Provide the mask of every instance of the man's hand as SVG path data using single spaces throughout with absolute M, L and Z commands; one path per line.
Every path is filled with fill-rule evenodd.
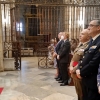
M 58 61 L 60 59 L 58 54 L 57 57 Z
M 100 86 L 98 86 L 98 91 L 100 95 Z
M 78 70 L 80 69 L 76 70 L 76 74 L 79 79 L 83 78 L 80 76 L 80 70 Z
M 57 54 L 55 51 L 53 54 L 53 58 L 54 58 L 58 55 Z

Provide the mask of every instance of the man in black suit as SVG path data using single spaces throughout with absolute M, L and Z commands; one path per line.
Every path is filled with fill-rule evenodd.
M 57 55 L 59 51 L 62 43 L 63 41 L 63 32 L 60 32 L 58 35 L 59 40 L 55 48 L 55 52 Z
M 59 40 L 55 48 L 55 52 L 54 52 L 53 56 L 57 58 L 58 53 L 61 47 L 61 45 L 63 42 L 63 32 L 60 32 L 58 35 Z M 61 73 L 59 67 L 59 61 L 60 60 L 56 59 L 57 63 L 57 72 L 58 70 L 57 74 L 58 74 L 56 78 L 54 78 L 58 81 L 62 79 Z
M 82 78 L 83 92 L 83 100 L 100 100 L 100 94 L 98 93 L 97 84 L 97 77 L 98 69 L 100 61 L 100 20 L 96 19 L 94 20 L 92 20 L 89 24 L 88 28 L 89 32 L 89 35 L 93 38 L 90 41 L 90 42 L 87 48 L 85 49 L 84 54 L 82 59 L 78 65 L 78 70 L 77 68 L 76 73 L 78 78 Z
M 63 44 L 62 44 L 57 56 L 57 58 L 59 61 L 59 65 L 61 73 L 62 79 L 61 83 L 63 83 L 59 85 L 62 86 L 68 85 L 68 78 L 69 80 L 68 71 L 68 67 L 69 59 L 70 47 L 70 43 L 68 39 L 69 38 L 69 34 L 65 32 L 63 32 L 64 37 L 64 41 Z

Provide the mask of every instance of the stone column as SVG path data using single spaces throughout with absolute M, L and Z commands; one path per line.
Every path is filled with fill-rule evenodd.
M 3 47 L 2 34 L 2 17 L 0 17 L 0 71 L 4 71 L 3 64 Z M 0 6 L 0 16 L 2 16 L 2 15 L 1 12 L 2 14 L 1 9 L 1 4 Z

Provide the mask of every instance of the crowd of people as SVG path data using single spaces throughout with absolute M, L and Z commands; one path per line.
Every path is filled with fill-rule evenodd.
M 56 38 L 53 40 L 51 40 L 51 44 L 48 48 L 50 54 L 48 54 L 52 56 L 51 57 L 50 59 L 54 59 L 51 61 L 54 63 L 54 67 L 57 69 L 57 73 L 55 78 L 58 83 L 61 83 L 60 86 L 65 86 L 69 84 L 69 72 L 73 80 L 76 91 L 78 98 L 78 100 L 100 100 L 100 19 L 95 19 L 91 21 L 90 21 L 89 25 L 87 29 L 83 29 L 79 36 L 79 39 L 72 39 L 72 41 L 69 41 L 69 34 L 65 32 L 61 32 L 58 34 L 58 38 Z M 73 55 L 71 59 L 70 58 L 70 54 L 72 54 Z

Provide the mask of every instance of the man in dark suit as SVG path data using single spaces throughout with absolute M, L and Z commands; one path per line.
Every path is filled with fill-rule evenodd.
M 68 71 L 68 66 L 67 66 L 69 62 L 69 58 L 70 48 L 70 43 L 68 39 L 69 38 L 69 34 L 65 32 L 63 32 L 64 37 L 64 41 L 63 44 L 62 44 L 57 56 L 57 58 L 59 61 L 59 65 L 62 77 L 62 81 L 60 82 L 63 83 L 59 85 L 62 86 L 68 85 L 68 78 L 69 80 Z
M 58 35 L 59 40 L 55 48 L 55 53 L 54 51 L 53 57 L 57 57 L 59 51 L 61 47 L 61 45 L 63 42 L 63 32 L 60 32 Z M 58 81 L 62 79 L 61 73 L 59 67 L 59 61 L 60 60 L 56 59 L 57 63 L 57 74 L 58 74 L 56 78 L 54 78 Z
M 82 78 L 83 92 L 83 100 L 100 100 L 100 94 L 98 93 L 97 82 L 97 76 L 100 60 L 100 20 L 96 19 L 94 20 L 92 20 L 89 24 L 88 28 L 89 32 L 88 31 L 89 35 L 93 38 L 90 41 L 90 42 L 87 48 L 85 49 L 84 54 L 82 59 L 79 63 L 78 66 L 78 70 L 77 68 L 76 73 L 78 78 Z
M 62 43 L 63 41 L 63 32 L 60 32 L 58 35 L 59 40 L 55 48 L 55 52 L 57 55 L 59 51 Z

